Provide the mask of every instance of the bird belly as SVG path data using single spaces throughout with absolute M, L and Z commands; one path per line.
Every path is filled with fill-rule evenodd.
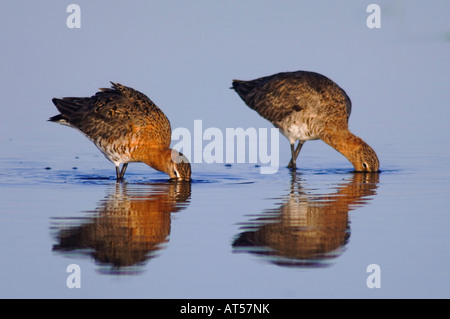
M 308 140 L 314 140 L 319 138 L 307 124 L 307 123 L 302 122 L 298 123 L 299 122 L 294 122 L 290 124 L 280 128 L 283 134 L 284 135 L 288 138 L 291 143 L 293 143 L 297 140 L 307 141 Z
M 112 162 L 117 166 L 124 163 L 128 163 L 133 161 L 132 155 L 132 151 L 124 141 L 117 140 L 115 141 L 109 141 L 101 139 L 98 139 L 93 141 L 99 150 L 103 153 L 106 158 Z

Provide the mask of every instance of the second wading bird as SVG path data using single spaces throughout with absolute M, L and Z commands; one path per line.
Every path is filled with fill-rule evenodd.
M 303 71 L 283 72 L 249 81 L 233 80 L 232 87 L 249 107 L 268 120 L 288 138 L 291 146 L 291 160 L 288 167 L 295 169 L 298 155 L 305 141 L 320 139 L 345 156 L 352 164 L 356 171 L 378 172 L 379 168 L 379 160 L 374 150 L 360 138 L 351 133 L 348 128 L 348 121 L 351 111 L 351 103 L 350 99 L 343 89 L 330 79 L 318 73 Z M 297 140 L 299 141 L 297 147 L 294 146 Z
M 143 162 L 157 170 L 167 173 L 171 179 L 182 180 L 191 180 L 191 165 L 185 156 L 177 151 L 170 149 L 171 135 L 171 126 L 167 117 L 146 95 L 129 87 L 116 83 L 111 83 L 113 88 L 104 88 L 91 97 L 68 97 L 60 99 L 56 98 L 52 100 L 60 114 L 51 117 L 49 121 L 69 126 L 80 131 L 95 144 L 108 160 L 115 164 L 117 181 L 123 179 L 128 163 L 133 162 Z

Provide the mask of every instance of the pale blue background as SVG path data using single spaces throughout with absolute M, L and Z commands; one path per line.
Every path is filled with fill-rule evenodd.
M 381 29 L 368 29 L 366 23 L 368 1 L 246 1 L 75 1 L 81 6 L 81 29 L 68 29 L 66 7 L 74 1 L 2 1 L 0 5 L 0 185 L 0 297 L 63 297 L 225 298 L 382 297 L 450 297 L 449 201 L 450 185 L 449 161 L 450 5 L 448 1 L 376 1 L 381 7 Z M 311 70 L 327 75 L 347 91 L 354 104 L 349 128 L 369 143 L 378 153 L 383 171 L 377 197 L 350 216 L 352 235 L 349 249 L 328 269 L 288 269 L 265 263 L 250 255 L 232 254 L 230 244 L 247 214 L 258 213 L 274 206 L 278 198 L 288 193 L 289 175 L 283 168 L 278 175 L 260 177 L 248 172 L 245 167 L 194 166 L 194 179 L 216 178 L 217 184 L 193 184 L 192 204 L 173 221 L 170 242 L 157 259 L 150 262 L 142 275 L 127 277 L 100 275 L 92 261 L 66 258 L 51 253 L 52 240 L 49 229 L 52 217 L 70 217 L 92 209 L 107 193 L 114 181 L 85 185 L 70 177 L 77 174 L 113 175 L 113 167 L 86 138 L 72 130 L 45 121 L 56 112 L 50 98 L 68 96 L 88 96 L 113 81 L 133 87 L 147 94 L 169 117 L 173 127 L 192 128 L 194 119 L 202 119 L 204 127 L 272 127 L 269 123 L 250 110 L 229 87 L 232 79 L 251 79 L 282 71 Z M 321 142 L 309 142 L 301 152 L 301 166 L 309 170 L 304 177 L 307 185 L 326 191 L 342 178 L 335 174 L 317 176 L 314 170 L 330 167 L 352 169 L 346 159 Z M 79 263 L 83 270 L 83 287 L 77 291 L 65 288 L 65 267 L 70 263 Z M 380 263 L 383 273 L 382 289 L 371 290 L 365 286 L 365 267 L 371 263 Z M 131 164 L 128 173 L 150 178 L 165 178 L 149 168 Z M 287 163 L 289 156 L 288 142 L 280 136 L 280 164 Z M 255 185 L 228 183 L 229 176 Z

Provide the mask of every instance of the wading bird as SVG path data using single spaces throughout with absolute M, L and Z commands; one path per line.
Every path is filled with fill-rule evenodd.
M 379 161 L 375 152 L 369 145 L 348 130 L 348 121 L 351 111 L 351 103 L 350 99 L 343 89 L 330 79 L 317 73 L 304 71 L 296 72 L 283 72 L 249 81 L 233 80 L 232 87 L 247 105 L 278 128 L 289 140 L 291 147 L 291 159 L 288 167 L 295 169 L 298 155 L 305 141 L 320 139 L 335 149 L 347 158 L 357 171 L 377 172 L 379 168 Z M 299 141 L 296 148 L 294 142 Z
M 90 139 L 105 156 L 109 160 L 115 165 L 117 181 L 123 179 L 128 163 L 133 162 L 143 162 L 157 170 L 167 173 L 171 179 L 182 180 L 191 180 L 191 165 L 185 156 L 177 151 L 170 149 L 171 135 L 171 126 L 167 117 L 147 96 L 138 91 L 120 84 L 111 82 L 113 88 L 104 88 L 91 97 L 67 97 L 60 99 L 56 98 L 52 100 L 60 114 L 52 117 L 48 120 L 77 129 Z

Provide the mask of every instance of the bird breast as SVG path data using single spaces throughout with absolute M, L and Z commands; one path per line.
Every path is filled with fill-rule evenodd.
M 289 140 L 291 144 L 297 140 L 301 140 L 303 141 L 319 139 L 318 132 L 314 129 L 314 125 L 312 125 L 312 121 L 308 118 L 300 117 L 298 113 L 291 116 L 287 117 L 276 125 L 280 130 Z
M 127 163 L 133 161 L 132 153 L 133 149 L 130 144 L 129 141 L 123 138 L 116 140 L 110 140 L 99 138 L 92 140 L 99 150 L 103 153 L 105 157 L 116 165 L 116 166 L 123 163 Z

